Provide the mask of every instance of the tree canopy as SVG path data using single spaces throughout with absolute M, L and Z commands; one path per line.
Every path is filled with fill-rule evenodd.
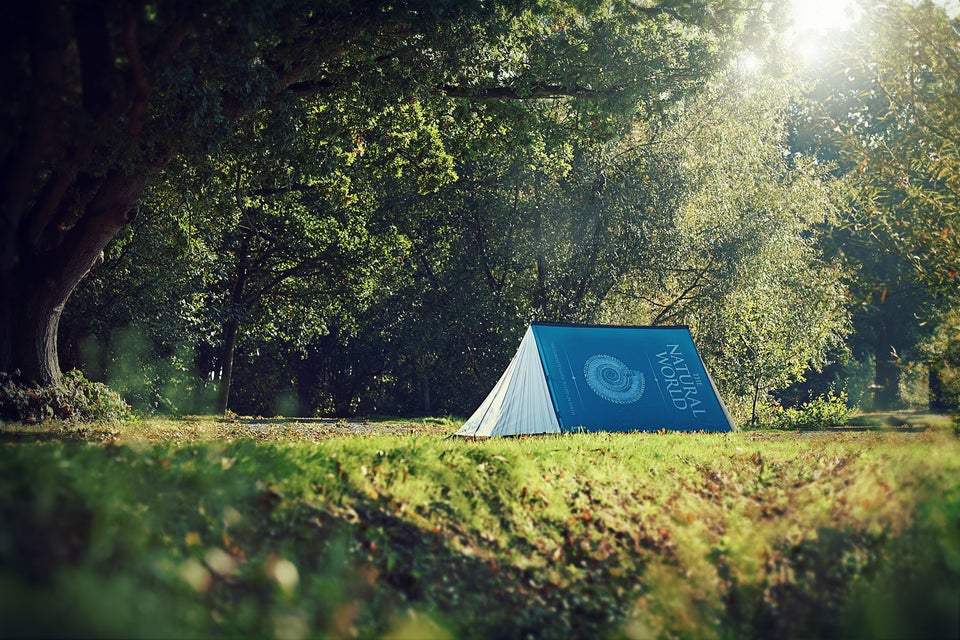
M 56 383 L 63 363 L 84 368 L 152 408 L 324 413 L 466 411 L 492 386 L 529 320 L 691 325 L 726 394 L 742 400 L 750 415 L 790 384 L 796 385 L 870 341 L 877 366 L 904 367 L 889 351 L 919 359 L 950 377 L 939 354 L 956 352 L 949 340 L 957 270 L 957 21 L 930 3 L 884 5 L 829 68 L 842 72 L 805 86 L 780 45 L 786 4 L 739 0 L 445 2 L 441 0 L 371 3 L 284 0 L 223 3 L 54 0 L 1 10 L 5 129 L 0 138 L 3 259 L 0 268 L 0 370 L 19 373 L 26 382 Z M 896 324 L 893 313 L 863 314 L 898 297 L 886 273 L 896 275 L 898 289 L 920 288 L 916 321 Z M 763 60 L 749 70 L 747 51 Z
M 952 376 L 958 363 L 945 355 L 951 349 L 934 354 L 927 341 L 933 334 L 952 335 L 958 330 L 950 310 L 957 305 L 959 215 L 957 191 L 960 102 L 958 98 L 958 59 L 960 43 L 958 16 L 930 2 L 871 4 L 861 26 L 842 46 L 828 67 L 821 72 L 799 123 L 798 150 L 834 164 L 834 170 L 847 178 L 851 197 L 841 222 L 832 232 L 832 250 L 860 273 L 851 284 L 856 331 L 850 344 L 860 357 L 875 361 L 874 385 L 878 409 L 900 404 L 900 375 L 919 361 L 925 361 L 931 370 L 931 392 L 937 397 L 940 373 Z
M 353 3 L 291 0 L 222 3 L 165 1 L 137 3 L 53 0 L 2 9 L 3 85 L 15 99 L 5 102 L 2 115 L 11 125 L 0 142 L 4 248 L 0 274 L 0 304 L 4 309 L 0 347 L 0 369 L 21 371 L 26 378 L 55 383 L 59 376 L 56 338 L 59 319 L 67 299 L 113 237 L 138 214 L 137 203 L 149 179 L 177 156 L 199 159 L 219 152 L 243 118 L 255 118 L 265 110 L 285 116 L 304 110 L 295 99 L 320 100 L 321 137 L 347 135 L 357 152 L 372 121 L 401 102 L 448 96 L 466 100 L 572 99 L 580 126 L 604 127 L 638 109 L 653 110 L 695 88 L 723 57 L 725 40 L 742 32 L 750 12 L 743 1 L 727 0 L 709 4 L 678 2 L 648 5 L 601 2 L 445 2 Z

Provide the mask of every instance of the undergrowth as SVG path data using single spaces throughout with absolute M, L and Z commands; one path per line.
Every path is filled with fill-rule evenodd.
M 590 434 L 476 441 L 428 436 L 337 437 L 320 443 L 233 441 L 3 444 L 0 486 L 0 636 L 255 637 L 614 638 L 882 637 L 908 630 L 956 636 L 960 574 L 960 446 L 948 429 L 918 433 L 788 436 L 784 434 Z
M 29 385 L 6 373 L 0 372 L 0 420 L 35 423 L 54 420 L 76 422 L 117 422 L 131 419 L 133 415 L 129 406 L 119 395 L 102 383 L 87 380 L 79 370 L 71 370 L 62 376 L 61 384 L 57 386 Z
M 811 399 L 798 407 L 778 408 L 771 412 L 770 416 L 765 420 L 765 427 L 784 430 L 818 430 L 847 424 L 852 414 L 852 410 L 848 405 L 848 397 L 846 392 L 836 393 L 832 391 L 827 394 Z

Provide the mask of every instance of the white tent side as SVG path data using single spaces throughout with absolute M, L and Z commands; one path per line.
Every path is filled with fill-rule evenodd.
M 515 356 L 489 395 L 455 435 L 466 436 L 500 436 L 527 434 L 560 433 L 560 427 L 551 398 L 533 331 L 529 326 Z

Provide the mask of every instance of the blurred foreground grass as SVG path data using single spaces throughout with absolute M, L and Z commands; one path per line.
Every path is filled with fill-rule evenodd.
M 457 428 L 456 420 L 368 423 L 366 427 L 327 421 L 189 419 L 47 428 L 4 425 L 0 440 L 0 636 L 198 637 L 433 637 L 438 638 L 607 637 L 958 637 L 960 602 L 960 442 L 946 425 L 912 430 L 834 433 L 632 434 L 586 434 L 477 442 L 443 437 Z

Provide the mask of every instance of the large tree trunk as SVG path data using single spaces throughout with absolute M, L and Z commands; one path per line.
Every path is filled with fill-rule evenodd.
M 21 239 L 25 234 L 16 234 L 8 227 L 3 230 L 4 235 L 14 235 L 15 253 L 4 257 L 0 273 L 0 348 L 0 371 L 19 372 L 23 380 L 47 385 L 60 383 L 60 371 L 57 348 L 57 336 L 60 316 L 68 299 L 80 281 L 97 261 L 108 243 L 136 214 L 136 201 L 144 187 L 144 175 L 126 176 L 118 173 L 106 179 L 83 211 L 76 225 L 62 233 L 48 249 L 45 245 L 49 238 L 42 236 L 35 241 Z
M 46 384 L 57 384 L 61 378 L 57 350 L 57 334 L 63 303 L 57 304 L 58 299 L 64 300 L 70 295 L 54 282 L 32 273 L 14 272 L 6 276 L 0 290 L 0 306 L 3 310 L 3 316 L 0 320 L 0 370 L 19 374 L 25 381 Z
M 134 12 L 112 15 L 106 3 L 39 1 L 22 5 L 18 12 L 4 14 L 0 26 L 0 53 L 4 59 L 3 76 L 17 91 L 3 145 L 0 167 L 0 371 L 19 372 L 26 383 L 57 384 L 61 378 L 56 343 L 62 309 L 79 282 L 99 258 L 109 241 L 132 219 L 148 173 L 170 158 L 156 146 L 148 157 L 141 153 L 138 162 L 103 161 L 138 149 L 149 94 L 140 60 Z M 121 48 L 129 63 L 121 62 Z

